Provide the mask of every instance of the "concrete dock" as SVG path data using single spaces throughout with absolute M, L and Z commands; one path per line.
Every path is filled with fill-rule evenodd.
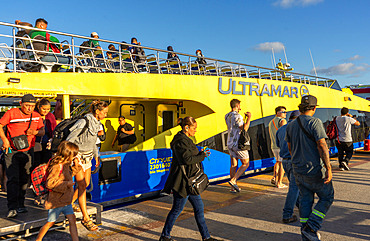
M 238 184 L 242 189 L 241 193 L 235 194 L 229 192 L 230 188 L 226 183 L 211 186 L 201 195 L 205 205 L 205 216 L 209 231 L 213 237 L 225 240 L 242 241 L 246 240 L 255 241 L 266 240 L 287 241 L 300 240 L 300 223 L 282 224 L 282 210 L 288 188 L 280 189 L 274 187 L 270 184 L 271 172 L 240 180 Z M 370 240 L 370 154 L 356 153 L 350 163 L 351 171 L 339 171 L 337 160 L 332 158 L 335 194 L 335 200 L 325 219 L 320 233 L 323 240 L 328 241 L 341 240 L 345 241 Z M 171 207 L 172 196 L 164 196 L 107 210 L 102 212 L 102 224 L 97 232 L 89 232 L 78 223 L 80 240 L 97 240 L 112 241 L 125 240 L 129 241 L 140 240 L 158 240 L 166 217 Z M 195 221 L 190 203 L 188 203 L 172 229 L 172 237 L 177 241 L 201 240 Z M 68 229 L 51 231 L 45 236 L 44 240 L 70 240 Z M 35 236 L 31 236 L 25 240 L 35 240 Z M 297 209 L 294 214 L 299 215 Z

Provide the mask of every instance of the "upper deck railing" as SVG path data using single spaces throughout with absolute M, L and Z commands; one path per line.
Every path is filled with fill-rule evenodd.
M 285 69 L 276 69 L 257 66 L 211 58 L 170 51 L 144 46 L 101 39 L 97 39 L 74 34 L 70 34 L 51 30 L 43 30 L 41 29 L 0 22 L 0 72 L 77 72 L 126 73 L 130 72 L 135 73 L 175 74 L 186 75 L 202 75 L 238 77 L 266 79 L 295 82 L 322 86 L 332 88 L 338 88 L 338 84 L 336 80 L 322 77 L 292 72 Z M 56 46 L 61 48 L 61 53 L 45 51 L 47 46 L 52 42 L 31 39 L 29 35 L 17 36 L 17 29 L 43 31 L 48 33 L 53 36 L 57 37 L 60 41 Z M 101 49 L 86 47 L 80 47 L 81 43 L 90 40 L 99 40 Z M 104 48 L 110 44 L 114 45 L 119 49 L 113 50 Z M 168 58 L 168 53 L 178 55 L 173 58 Z M 126 49 L 135 47 L 137 51 L 132 51 Z M 40 50 L 40 43 L 45 49 Z M 37 44 L 38 48 L 34 48 Z

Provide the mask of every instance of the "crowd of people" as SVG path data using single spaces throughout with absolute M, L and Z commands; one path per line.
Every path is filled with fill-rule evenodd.
M 90 112 L 76 122 L 70 129 L 70 134 L 59 146 L 55 155 L 50 151 L 50 143 L 57 121 L 51 110 L 51 103 L 44 98 L 37 101 L 33 95 L 27 94 L 20 99 L 20 108 L 14 108 L 7 111 L 0 120 L 0 135 L 4 157 L 2 165 L 7 180 L 2 184 L 6 186 L 8 211 L 7 218 L 13 218 L 28 211 L 24 203 L 26 191 L 30 183 L 29 175 L 39 164 L 48 163 L 46 187 L 51 190 L 45 201 L 44 206 L 48 211 L 48 219 L 36 239 L 41 240 L 48 230 L 55 222 L 61 212 L 69 219 L 72 240 L 78 240 L 75 212 L 82 212 L 83 218 L 81 222 L 89 231 L 96 231 L 98 228 L 88 215 L 86 201 L 86 188 L 90 184 L 92 160 L 96 159 L 96 166 L 99 166 L 97 137 L 105 135 L 104 127 L 101 122 L 108 114 L 108 103 L 97 100 L 91 103 Z M 334 189 L 332 183 L 332 171 L 324 126 L 320 119 L 313 117 L 316 111 L 317 103 L 316 97 L 310 95 L 302 97 L 298 110 L 291 112 L 287 123 L 286 118 L 286 107 L 278 106 L 275 110 L 276 116 L 268 123 L 271 142 L 271 149 L 277 164 L 272 182 L 279 188 L 286 187 L 282 182 L 285 170 L 289 183 L 289 187 L 282 215 L 282 222 L 287 224 L 297 221 L 298 217 L 294 213 L 294 207 L 298 206 L 303 240 L 320 240 L 319 230 L 324 218 L 334 199 Z M 169 176 L 162 191 L 173 194 L 173 206 L 167 217 L 160 239 L 165 241 L 172 240 L 170 233 L 177 218 L 183 209 L 188 199 L 194 208 L 195 218 L 203 240 L 216 240 L 209 235 L 204 216 L 204 206 L 200 195 L 189 191 L 187 179 L 202 168 L 200 164 L 210 153 L 207 147 L 199 151 L 191 139 L 196 134 L 197 124 L 194 118 L 188 117 L 179 120 L 180 130 L 170 143 L 173 156 Z M 227 147 L 230 154 L 230 192 L 235 193 L 242 191 L 237 184 L 239 177 L 244 174 L 249 165 L 249 150 L 240 147 L 240 137 L 249 130 L 252 114 L 246 111 L 244 119 L 241 114 L 241 100 L 233 99 L 230 103 L 231 111 L 224 116 L 228 131 Z M 345 106 L 334 120 L 338 128 L 338 137 L 335 142 L 338 149 L 338 158 L 340 170 L 350 170 L 349 163 L 353 153 L 353 144 L 351 134 L 351 125 L 361 125 L 349 112 Z M 136 139 L 133 126 L 127 123 L 124 116 L 118 117 L 119 127 L 112 143 L 112 148 L 118 140 L 118 147 L 121 152 L 125 152 Z M 42 200 L 35 198 L 35 204 L 41 204 Z M 315 193 L 320 199 L 314 204 Z M 238 159 L 242 164 L 238 169 Z M 74 204 L 77 199 L 79 205 Z M 249 139 L 246 145 L 250 145 Z
M 19 214 L 28 212 L 25 202 L 26 192 L 31 183 L 30 173 L 40 165 L 47 163 L 47 172 L 46 188 L 51 190 L 44 201 L 41 196 L 35 196 L 35 205 L 43 205 L 48 211 L 48 221 L 40 231 L 37 240 L 41 240 L 49 228 L 54 224 L 60 213 L 64 213 L 69 220 L 72 239 L 78 240 L 75 217 L 73 212 L 82 212 L 83 217 L 81 224 L 91 231 L 95 231 L 99 228 L 90 218 L 87 212 L 86 197 L 86 187 L 90 184 L 92 160 L 96 159 L 96 167 L 99 166 L 98 147 L 97 141 L 100 137 L 105 135 L 104 127 L 101 122 L 108 114 L 108 103 L 100 100 L 91 102 L 90 112 L 80 119 L 69 129 L 70 133 L 59 146 L 55 155 L 51 150 L 51 142 L 57 121 L 51 110 L 51 102 L 44 98 L 38 100 L 31 94 L 25 94 L 20 101 L 20 108 L 13 108 L 7 111 L 0 120 L 0 136 L 2 143 L 2 155 L 1 172 L 5 171 L 5 175 L 1 175 L 3 189 L 7 194 L 7 202 L 8 210 L 6 218 L 14 218 Z M 136 139 L 133 126 L 125 122 L 124 116 L 119 118 L 121 125 L 117 132 L 116 140 L 125 148 L 120 147 L 121 152 L 127 150 L 130 145 L 125 142 L 133 143 Z M 79 205 L 74 204 L 78 198 Z
M 302 241 L 312 240 L 319 241 L 321 235 L 317 232 L 321 227 L 324 219 L 334 199 L 334 190 L 332 182 L 332 169 L 330 161 L 329 151 L 326 140 L 328 138 L 321 119 L 313 117 L 318 106 L 316 96 L 309 95 L 302 97 L 298 110 L 291 112 L 288 123 L 285 118 L 287 113 L 285 106 L 278 106 L 275 110 L 275 116 L 268 125 L 271 142 L 271 149 L 276 161 L 274 168 L 274 173 L 271 183 L 279 188 L 288 187 L 282 183 L 285 170 L 289 183 L 289 188 L 283 209 L 282 222 L 286 224 L 295 222 L 299 219 L 294 213 L 294 206 L 298 207 L 301 226 Z M 251 113 L 245 112 L 246 122 L 238 112 L 241 110 L 239 100 L 235 99 L 230 102 L 232 111 L 226 114 L 225 118 L 228 129 L 228 136 L 227 145 L 231 158 L 230 179 L 231 192 L 240 190 L 236 182 L 238 175 L 235 175 L 235 165 L 237 159 L 241 159 L 242 165 L 238 168 L 244 172 L 248 166 L 249 159 L 246 151 L 241 150 L 238 145 L 243 130 L 248 130 Z M 350 170 L 348 165 L 353 153 L 353 142 L 351 134 L 351 125 L 361 125 L 349 112 L 348 108 L 343 107 L 340 115 L 333 120 L 337 126 L 338 134 L 335 144 L 338 149 L 338 158 L 340 171 Z M 315 194 L 319 198 L 316 204 L 314 198 Z
M 60 71 L 63 65 L 71 65 L 72 61 L 71 52 L 68 45 L 64 45 L 60 43 L 59 39 L 51 35 L 46 31 L 48 24 L 47 20 L 40 18 L 36 20 L 34 27 L 41 30 L 30 30 L 22 28 L 21 26 L 33 27 L 33 25 L 16 19 L 15 24 L 20 25 L 19 30 L 16 35 L 16 37 L 21 37 L 28 35 L 32 40 L 33 48 L 36 52 L 38 59 L 43 62 L 59 63 L 53 66 L 52 71 L 56 72 Z M 133 61 L 140 66 L 140 64 L 144 64 L 146 60 L 146 55 L 144 50 L 141 46 L 136 37 L 131 38 L 130 46 L 123 40 L 119 47 L 119 51 L 114 44 L 109 44 L 106 52 L 106 56 L 103 56 L 103 52 L 97 50 L 103 50 L 99 41 L 99 34 L 93 31 L 90 35 L 91 39 L 82 42 L 79 48 L 80 53 L 93 53 L 97 59 L 101 58 L 105 58 L 112 61 L 114 69 L 119 69 L 120 62 L 118 61 L 119 53 L 121 51 L 123 67 L 128 63 Z M 177 54 L 173 53 L 173 47 L 168 45 L 167 50 L 168 51 L 167 61 L 175 61 L 180 62 L 180 59 Z M 200 49 L 197 49 L 195 53 L 197 58 L 194 62 L 200 65 L 206 65 L 207 63 Z

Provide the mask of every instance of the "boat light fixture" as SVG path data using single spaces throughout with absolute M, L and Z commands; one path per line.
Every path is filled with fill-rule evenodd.
M 9 78 L 8 81 L 10 83 L 20 83 L 20 78 Z

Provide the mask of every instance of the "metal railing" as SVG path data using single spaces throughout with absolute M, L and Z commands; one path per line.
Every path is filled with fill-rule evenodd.
M 204 75 L 266 79 L 296 82 L 300 83 L 324 86 L 329 88 L 336 80 L 327 78 L 276 69 L 205 57 L 201 57 L 206 63 L 200 63 L 198 56 L 184 53 L 164 50 L 150 47 L 102 39 L 98 39 L 79 35 L 35 28 L 0 22 L 0 27 L 5 27 L 5 33 L 0 32 L 0 72 L 69 72 L 134 73 L 176 74 L 185 75 Z M 16 35 L 17 28 L 25 30 L 31 30 L 44 31 L 58 37 L 62 42 L 55 45 L 61 49 L 60 53 L 46 51 L 35 48 L 35 44 L 45 46 L 49 45 L 47 41 L 32 39 L 27 35 L 21 36 Z M 75 42 L 80 41 L 87 41 L 90 40 L 98 40 L 102 49 L 87 47 L 82 47 Z M 118 46 L 118 50 L 103 49 L 103 45 L 108 45 L 111 44 Z M 167 59 L 167 53 L 173 53 L 177 54 L 178 58 Z M 144 53 L 140 51 L 140 48 L 144 50 Z M 131 49 L 139 50 L 136 52 Z

